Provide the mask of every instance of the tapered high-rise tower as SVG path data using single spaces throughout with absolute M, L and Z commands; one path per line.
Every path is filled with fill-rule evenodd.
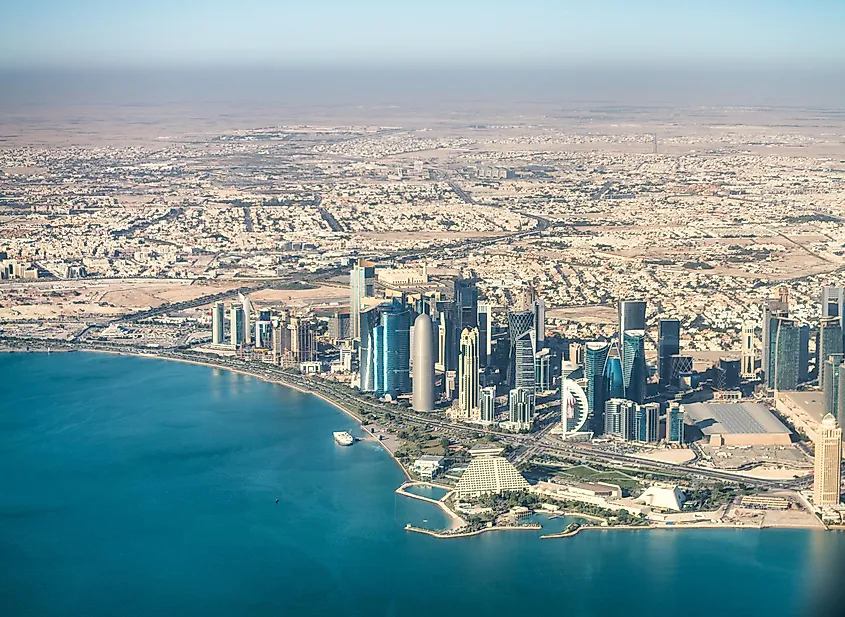
M 422 313 L 414 320 L 413 369 L 413 409 L 420 412 L 432 412 L 434 407 L 434 369 L 432 321 L 429 315 Z

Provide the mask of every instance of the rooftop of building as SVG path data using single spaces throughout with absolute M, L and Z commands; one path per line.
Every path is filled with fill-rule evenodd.
M 687 422 L 692 422 L 699 428 L 704 435 L 723 434 L 790 434 L 790 430 L 785 426 L 761 403 L 691 403 L 683 405 Z

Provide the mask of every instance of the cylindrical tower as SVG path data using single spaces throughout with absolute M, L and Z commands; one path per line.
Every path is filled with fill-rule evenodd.
M 423 313 L 418 316 L 414 323 L 413 374 L 413 409 L 422 412 L 432 412 L 434 407 L 434 364 L 432 338 L 432 323 L 429 315 Z

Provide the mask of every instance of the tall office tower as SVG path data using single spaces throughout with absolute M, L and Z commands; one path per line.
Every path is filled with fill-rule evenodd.
M 615 343 L 611 345 L 611 350 L 607 360 L 605 371 L 605 382 L 606 386 L 605 395 L 605 400 L 612 398 L 625 398 L 625 392 L 623 372 L 621 360 L 618 353 Z
M 245 328 L 243 307 L 239 305 L 233 304 L 230 309 L 230 344 L 237 347 L 243 344 L 245 340 Z
M 252 330 L 251 323 L 253 308 L 248 296 L 239 293 L 239 299 L 242 305 L 244 326 L 244 342 L 248 344 L 252 341 Z
M 492 386 L 481 388 L 480 401 L 480 421 L 487 423 L 491 423 L 495 422 L 496 416 L 495 408 L 496 388 Z
M 349 311 L 335 311 L 329 320 L 328 329 L 328 334 L 329 338 L 335 341 L 346 340 L 351 338 L 351 317 Z
M 838 425 L 835 417 L 828 413 L 823 419 L 818 429 L 815 444 L 814 502 L 816 507 L 839 505 L 841 496 L 842 429 Z
M 443 337 L 438 336 L 439 348 L 439 354 L 444 371 L 455 371 L 457 367 L 459 348 L 459 341 L 461 332 L 460 325 L 462 313 L 460 306 L 454 301 L 437 300 L 435 306 L 439 325 L 442 330 Z
M 635 409 L 637 405 L 632 401 L 625 399 L 614 398 L 606 401 L 605 406 L 605 416 L 604 435 L 618 437 L 627 440 L 632 440 L 634 433 Z
M 659 439 L 659 426 L 660 404 L 655 402 L 636 406 L 635 410 L 634 431 L 634 440 L 645 443 L 656 443 Z
M 777 318 L 788 316 L 788 304 L 776 299 L 768 299 L 763 301 L 762 308 L 763 317 L 762 322 L 762 369 L 767 385 L 770 380 L 770 362 L 772 358 L 771 349 L 772 349 L 773 331 L 777 324 Z
M 585 346 L 585 364 L 584 373 L 587 381 L 588 423 L 587 430 L 591 430 L 596 434 L 600 434 L 604 427 L 604 412 L 606 396 L 606 369 L 610 348 L 610 344 L 606 342 L 588 342 Z
M 518 429 L 530 429 L 533 423 L 535 404 L 535 394 L 532 388 L 515 388 L 510 390 L 509 395 L 509 420 L 516 425 Z
M 281 316 L 273 320 L 273 360 L 275 364 L 281 364 L 283 358 L 289 355 L 290 347 L 290 333 L 288 320 L 288 316 L 286 313 Z
M 821 292 L 821 317 L 838 317 L 840 320 L 840 324 L 845 330 L 845 288 L 839 287 L 823 286 Z
M 622 348 L 622 362 L 625 397 L 637 403 L 644 403 L 647 393 L 647 368 L 644 345 L 645 332 L 641 330 L 628 330 L 623 333 Z
M 350 333 L 352 338 L 357 339 L 361 339 L 361 313 L 363 309 L 363 299 L 374 295 L 375 273 L 375 263 L 365 260 L 359 258 L 352 268 L 350 275 Z
M 646 301 L 618 301 L 618 317 L 619 337 L 620 343 L 625 332 L 631 330 L 646 330 Z
M 569 346 L 569 361 L 579 366 L 584 366 L 584 346 L 580 343 L 572 342 Z
M 819 370 L 820 377 L 824 373 L 824 383 L 823 392 L 825 407 L 825 413 L 829 413 L 839 420 L 840 415 L 839 408 L 839 401 L 841 364 L 845 358 L 842 353 L 828 356 Z
M 683 444 L 684 440 L 684 418 L 685 414 L 683 406 L 673 402 L 670 403 L 667 411 L 666 426 L 666 438 L 669 443 Z
M 534 337 L 536 350 L 542 349 L 545 345 L 545 325 L 546 321 L 545 317 L 546 313 L 546 304 L 542 298 L 536 297 L 533 301 L 532 305 Z
M 271 311 L 268 309 L 263 309 L 258 311 L 258 320 L 261 321 L 271 321 Z
M 680 353 L 680 321 L 676 319 L 661 319 L 658 324 L 658 370 L 659 382 L 662 387 L 669 385 L 671 374 L 671 356 Z
M 413 363 L 413 409 L 420 412 L 431 412 L 434 408 L 434 368 L 432 323 L 429 315 L 424 313 L 417 316 L 414 322 Z
M 448 326 L 446 321 L 441 314 L 436 323 L 436 330 L 435 369 L 442 372 L 447 370 L 446 356 L 448 348 Z
M 716 387 L 721 390 L 737 390 L 740 386 L 740 367 L 741 361 L 737 359 L 725 358 L 720 358 L 717 369 L 717 374 Z
M 377 358 L 377 368 L 381 375 L 377 380 L 382 387 L 375 390 L 395 397 L 411 391 L 410 376 L 410 343 L 411 311 L 395 299 L 392 304 L 384 307 L 381 313 L 381 322 L 377 334 L 381 335 L 383 341 L 376 343 L 377 350 L 381 351 L 381 356 Z
M 458 378 L 459 384 L 459 410 L 461 418 L 474 419 L 478 412 L 480 384 L 479 377 L 479 333 L 477 328 L 470 329 L 466 328 L 462 332 L 460 340 L 460 352 Z
M 272 349 L 272 322 L 269 319 L 265 320 L 260 320 L 255 323 L 255 346 L 261 349 L 268 350 Z
M 790 292 L 789 287 L 785 286 L 780 286 L 778 289 L 778 298 L 779 302 L 786 306 L 786 310 L 788 310 L 788 306 L 790 298 Z
M 538 351 L 535 355 L 535 386 L 537 391 L 543 392 L 552 390 L 552 354 L 550 348 L 545 348 Z
M 624 375 L 631 374 L 627 362 L 625 351 L 625 334 L 630 331 L 644 332 L 646 328 L 646 301 L 618 301 L 618 338 L 617 340 L 621 350 L 621 357 Z
M 493 352 L 492 343 L 493 322 L 492 307 L 489 302 L 479 302 L 478 307 L 477 320 L 480 337 L 479 353 L 481 367 L 488 367 L 492 361 Z
M 534 371 L 535 337 L 533 331 L 534 315 L 531 311 L 508 312 L 508 325 L 510 341 L 510 367 L 509 382 L 516 388 L 534 388 Z
M 458 311 L 459 328 L 458 332 L 462 333 L 464 329 L 472 329 L 478 327 L 478 290 L 474 280 L 466 279 L 457 279 L 454 284 L 455 300 L 455 304 Z
M 798 345 L 798 382 L 803 383 L 809 381 L 809 366 L 810 354 L 809 347 L 811 332 L 809 325 L 803 324 L 798 327 L 798 336 L 799 340 Z
M 306 362 L 315 360 L 317 353 L 316 335 L 312 322 L 306 318 L 293 317 L 289 319 L 288 326 L 290 334 L 290 356 L 294 362 Z
M 771 390 L 793 390 L 797 388 L 800 372 L 799 365 L 801 356 L 799 347 L 800 343 L 800 330 L 793 319 L 785 317 L 776 317 L 771 319 L 772 325 L 769 350 L 769 360 L 770 372 L 766 375 L 767 387 Z
M 359 387 L 361 391 L 373 393 L 376 389 L 376 376 L 377 334 L 376 330 L 379 326 L 381 320 L 379 307 L 375 306 L 360 311 L 360 327 L 359 368 Z
M 824 381 L 826 377 L 822 369 L 828 357 L 834 355 L 843 353 L 843 343 L 842 328 L 839 316 L 822 316 L 820 323 L 817 346 L 817 362 L 819 382 L 820 387 L 824 388 Z
M 754 379 L 756 372 L 756 364 L 754 348 L 755 332 L 755 324 L 750 321 L 743 322 L 742 333 L 741 377 L 745 379 Z
M 224 344 L 225 336 L 225 306 L 223 302 L 219 301 L 214 304 L 212 311 L 212 343 L 215 345 L 220 345 Z

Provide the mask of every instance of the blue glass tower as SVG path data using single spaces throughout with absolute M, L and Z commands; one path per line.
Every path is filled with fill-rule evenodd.
M 621 360 L 618 356 L 613 356 L 608 358 L 605 372 L 606 374 L 606 400 L 613 398 L 624 398 L 625 388 L 624 390 L 623 372 Z
M 585 346 L 585 376 L 587 380 L 588 424 L 587 428 L 597 434 L 601 434 L 604 428 L 604 413 L 607 390 L 606 377 L 605 373 L 610 346 L 608 342 L 588 342 Z
M 381 314 L 381 324 L 376 330 L 377 345 L 376 352 L 379 363 L 376 391 L 396 396 L 410 392 L 411 388 L 410 373 L 410 330 L 412 313 L 408 308 L 395 301 Z
M 638 403 L 643 403 L 646 397 L 647 366 L 645 357 L 644 342 L 644 330 L 629 330 L 624 332 L 622 348 L 623 362 L 623 375 L 625 398 Z

